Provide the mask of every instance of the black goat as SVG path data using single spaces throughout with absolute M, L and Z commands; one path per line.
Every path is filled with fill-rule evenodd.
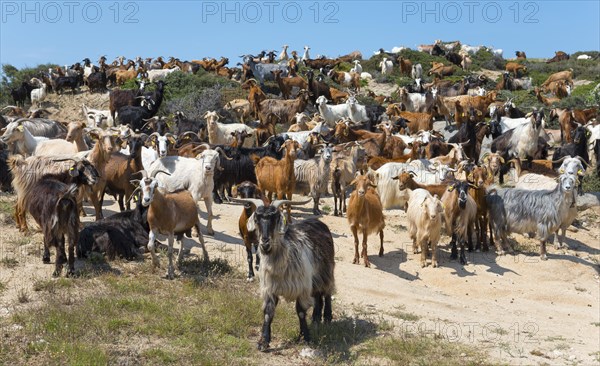
M 225 188 L 229 196 L 231 196 L 231 190 L 232 186 L 248 180 L 253 183 L 257 183 L 252 155 L 255 155 L 261 158 L 267 156 L 277 159 L 281 159 L 283 154 L 279 151 L 280 147 L 281 139 L 273 138 L 268 142 L 267 146 L 252 148 L 242 148 L 244 147 L 233 148 L 229 146 L 220 146 L 223 150 L 219 152 L 221 157 L 220 162 L 221 169 L 217 170 L 214 177 L 214 189 L 213 194 L 215 203 L 222 203 L 222 198 L 225 198 Z M 231 160 L 229 160 L 222 155 L 224 151 Z
M 0 191 L 7 192 L 12 192 L 12 175 L 10 171 L 7 163 L 8 155 L 8 151 L 0 149 Z
M 478 161 L 479 157 L 477 153 L 477 145 L 476 112 L 472 106 L 469 111 L 469 117 L 466 123 L 463 123 L 456 134 L 451 137 L 448 141 L 450 143 L 464 143 L 463 148 L 465 155 L 473 161 Z
M 105 92 L 107 89 L 107 84 L 108 80 L 104 71 L 97 71 L 89 75 L 87 79 L 87 84 L 90 92 Z
M 58 95 L 63 89 L 70 88 L 73 95 L 77 89 L 83 84 L 83 80 L 81 75 L 78 76 L 66 76 L 58 77 L 55 81 L 54 90 Z
M 463 59 L 458 53 L 452 52 L 450 52 L 446 54 L 445 57 L 448 61 L 458 66 L 461 66 L 461 63 Z
M 142 97 L 137 97 L 143 99 L 139 107 L 133 106 L 125 106 L 119 109 L 118 110 L 118 119 L 119 124 L 127 124 L 135 131 L 141 130 L 144 125 L 144 120 L 154 117 L 158 111 L 162 103 L 164 94 L 164 85 L 163 81 L 158 81 L 156 84 L 156 89 L 153 91 L 144 93 Z
M 555 149 L 552 160 L 557 161 L 561 158 L 568 155 L 572 157 L 578 156 L 582 158 L 589 167 L 590 161 L 588 151 L 588 144 L 587 142 L 591 134 L 591 132 L 586 128 L 582 126 L 578 126 L 573 132 L 573 143 L 568 143 Z M 553 163 L 553 169 L 555 170 L 562 164 L 558 163 Z
M 138 198 L 137 206 L 132 210 L 125 211 L 95 222 L 87 226 L 80 232 L 77 244 L 77 257 L 80 259 L 88 257 L 89 253 L 94 252 L 104 253 L 112 261 L 117 255 L 128 260 L 139 258 L 142 254 L 140 248 L 144 247 L 148 242 L 149 227 L 147 221 L 147 214 L 148 208 L 144 208 Z
M 187 132 L 199 133 L 201 137 L 201 135 L 206 134 L 206 121 L 202 120 L 190 120 L 182 111 L 177 111 L 174 116 L 175 126 L 174 132 L 177 136 L 181 137 Z M 191 142 L 198 142 L 194 138 Z
M 19 87 L 15 89 L 10 89 L 10 93 L 15 105 L 19 105 L 24 106 L 26 100 L 31 101 L 31 91 L 35 88 L 27 82 L 23 81 Z
M 326 97 L 328 101 L 331 101 L 332 99 L 330 88 L 326 83 L 320 80 L 314 80 L 314 73 L 312 70 L 308 70 L 305 74 L 307 78 L 308 84 L 309 98 L 314 106 L 318 97 L 322 95 Z
M 109 95 L 109 107 L 111 115 L 114 121 L 116 121 L 115 114 L 121 107 L 128 106 L 139 106 L 142 98 L 137 98 L 141 96 L 144 89 L 144 82 L 140 83 L 136 81 L 138 85 L 138 89 L 128 90 L 112 90 Z
M 31 199 L 27 200 L 26 208 L 36 221 L 41 228 L 44 236 L 44 258 L 45 262 L 49 262 L 49 247 L 56 247 L 55 270 L 52 275 L 56 277 L 61 275 L 63 265 L 67 260 L 67 256 L 65 252 L 65 235 L 69 238 L 68 250 L 68 265 L 67 276 L 74 275 L 74 252 L 75 246 L 78 240 L 79 228 L 79 221 L 78 208 L 76 200 L 77 184 L 67 185 L 54 179 L 44 177 L 33 186 L 32 190 L 36 195 L 36 199 Z

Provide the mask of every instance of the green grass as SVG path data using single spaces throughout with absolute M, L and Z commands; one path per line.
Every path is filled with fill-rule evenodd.
M 2 282 L 0 282 L 0 293 L 4 292 L 6 289 L 6 284 Z
M 9 257 L 5 257 L 0 260 L 0 263 L 3 267 L 8 268 L 15 268 L 18 264 L 19 263 L 15 258 Z
M 4 214 L 8 216 L 12 216 L 14 213 L 14 207 L 15 203 L 12 201 L 10 201 L 0 200 L 0 213 Z
M 278 305 L 274 322 L 272 346 L 279 351 L 265 354 L 257 352 L 256 346 L 262 321 L 261 302 L 257 295 L 257 283 L 247 283 L 243 275 L 232 270 L 228 263 L 222 260 L 209 261 L 187 260 L 182 266 L 182 277 L 174 282 L 162 279 L 148 267 L 143 266 L 133 275 L 102 273 L 91 279 L 84 278 L 35 281 L 34 290 L 52 295 L 44 297 L 37 307 L 17 312 L 10 318 L 0 319 L 0 326 L 15 324 L 23 328 L 10 333 L 0 344 L 0 364 L 27 364 L 34 360 L 39 364 L 104 364 L 127 363 L 158 365 L 175 364 L 262 364 L 266 358 L 273 362 L 291 362 L 305 345 L 297 342 L 298 323 L 293 304 L 282 301 Z M 444 354 L 444 364 L 459 364 L 466 360 L 474 364 L 482 364 L 483 354 L 463 346 L 421 336 L 399 337 L 395 334 L 394 326 L 373 312 L 352 316 L 336 312 L 333 323 L 325 325 L 311 325 L 312 347 L 318 351 L 318 358 L 308 363 L 345 364 L 360 363 L 375 357 L 389 360 L 394 363 L 398 360 L 408 360 L 416 365 L 440 361 L 439 355 Z M 394 348 L 410 350 L 408 354 L 402 354 Z M 341 309 L 341 305 L 334 301 L 334 311 Z M 73 286 L 77 286 L 77 296 L 72 296 Z

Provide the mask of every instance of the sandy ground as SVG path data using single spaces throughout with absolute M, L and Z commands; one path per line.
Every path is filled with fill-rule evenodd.
M 369 237 L 369 258 L 372 268 L 353 264 L 353 239 L 345 218 L 330 216 L 321 217 L 332 232 L 336 248 L 336 278 L 337 292 L 334 307 L 347 313 L 363 313 L 376 314 L 393 323 L 398 330 L 429 333 L 487 350 L 491 358 L 511 364 L 597 364 L 600 339 L 599 282 L 598 251 L 600 232 L 598 225 L 599 209 L 583 212 L 584 229 L 568 233 L 569 250 L 549 250 L 549 261 L 539 261 L 536 241 L 517 235 L 513 236 L 523 248 L 521 254 L 498 257 L 492 253 L 469 253 L 466 267 L 449 259 L 448 237 L 443 237 L 440 252 L 440 268 L 420 268 L 419 255 L 413 255 L 406 229 L 407 221 L 403 210 L 386 211 L 385 256 L 378 258 L 378 236 Z M 28 291 L 34 299 L 28 306 L 35 306 L 35 294 L 31 289 L 34 281 L 49 278 L 54 266 L 41 263 L 42 238 L 39 233 L 25 237 L 16 231 L 10 218 L 2 217 L 0 248 L 3 258 L 15 258 L 19 263 L 13 268 L 1 268 L 0 281 L 6 285 L 6 290 L 0 294 L 0 316 L 8 316 L 22 307 L 16 300 L 20 291 Z M 242 207 L 232 204 L 215 205 L 215 237 L 206 237 L 210 256 L 227 258 L 242 271 L 246 271 L 245 249 L 238 234 L 237 221 Z M 310 217 L 310 207 L 306 206 L 295 210 L 295 220 Z M 196 241 L 187 238 L 185 244 L 193 254 L 202 255 Z M 403 321 L 397 312 L 416 314 L 419 320 Z M 109 200 L 104 213 L 110 214 L 119 208 Z M 332 206 L 332 199 L 322 199 L 322 206 Z M 13 196 L 5 197 L 2 201 L 13 201 Z
M 420 268 L 419 255 L 412 254 L 412 244 L 408 238 L 405 212 L 398 210 L 386 210 L 385 255 L 378 258 L 378 236 L 369 237 L 369 258 L 372 268 L 352 264 L 354 252 L 352 236 L 346 218 L 327 215 L 320 218 L 330 227 L 336 247 L 336 278 L 337 292 L 334 304 L 335 309 L 350 314 L 375 314 L 394 324 L 398 331 L 428 333 L 485 350 L 493 360 L 516 365 L 544 364 L 559 365 L 591 365 L 600 363 L 600 256 L 600 207 L 579 213 L 583 227 L 576 232 L 567 232 L 569 250 L 557 250 L 549 246 L 549 261 L 539 261 L 537 241 L 518 235 L 512 235 L 513 242 L 519 245 L 518 254 L 498 257 L 493 253 L 467 253 L 468 264 L 463 266 L 449 258 L 448 236 L 441 239 L 440 268 Z M 12 217 L 0 213 L 0 282 L 6 286 L 0 293 L 0 317 L 7 317 L 26 306 L 35 306 L 40 300 L 32 289 L 34 281 L 51 278 L 53 266 L 41 262 L 42 236 L 38 233 L 25 236 L 16 231 Z M 238 218 L 242 207 L 232 204 L 215 205 L 214 237 L 205 236 L 211 257 L 224 257 L 243 271 L 247 270 L 245 249 L 238 233 Z M 106 96 L 81 97 L 76 94 L 71 102 L 74 106 L 93 99 L 92 107 L 105 107 Z M 295 220 L 311 217 L 311 205 L 294 209 Z M 196 241 L 187 238 L 185 244 L 193 254 L 202 254 Z M 104 210 L 106 217 L 119 209 L 112 200 L 106 200 Z M 23 291 L 29 292 L 32 301 L 25 305 L 18 304 L 17 297 Z M 0 204 L 11 206 L 15 196 L 0 194 Z M 77 119 L 78 111 L 59 115 L 64 120 Z M 321 207 L 333 206 L 332 198 L 321 199 Z M 416 314 L 411 321 L 403 320 L 406 313 Z M 15 259 L 14 267 L 6 264 L 6 258 Z M 93 219 L 88 216 L 82 220 L 87 222 Z M 30 218 L 30 227 L 37 227 Z

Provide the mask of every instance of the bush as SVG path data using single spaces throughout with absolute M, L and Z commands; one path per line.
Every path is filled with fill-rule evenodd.
M 10 89 L 19 87 L 23 81 L 28 81 L 34 77 L 39 77 L 40 72 L 47 73 L 49 68 L 55 68 L 59 66 L 57 64 L 44 64 L 31 68 L 24 68 L 20 70 L 9 64 L 2 64 L 2 77 L 0 81 L 0 105 L 4 105 L 13 104 L 13 101 L 10 95 Z

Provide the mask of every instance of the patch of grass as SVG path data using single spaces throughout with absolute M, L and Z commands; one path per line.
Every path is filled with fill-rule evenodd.
M 588 291 L 584 288 L 579 287 L 575 286 L 575 290 L 579 292 L 585 292 Z
M 92 281 L 75 280 L 85 284 L 93 282 L 98 291 L 80 297 L 66 306 L 60 296 L 50 296 L 35 309 L 23 310 L 4 320 L 0 318 L 0 325 L 17 324 L 23 328 L 9 334 L 5 341 L 27 345 L 6 353 L 0 348 L 0 364 L 26 364 L 33 357 L 42 364 L 114 364 L 132 358 L 143 364 L 261 364 L 264 357 L 286 356 L 297 354 L 305 345 L 298 342 L 298 323 L 294 304 L 280 301 L 272 327 L 272 348 L 280 348 L 276 353 L 263 355 L 255 350 L 262 322 L 261 300 L 256 294 L 256 285 L 247 283 L 241 274 L 234 272 L 228 263 L 220 259 L 208 261 L 192 259 L 183 263 L 183 275 L 180 280 L 170 281 L 162 279 L 155 273 L 140 272 L 133 276 L 120 276 L 110 273 L 101 274 Z M 394 326 L 372 311 L 368 315 L 357 317 L 336 314 L 331 324 L 311 324 L 312 346 L 319 355 L 314 361 L 318 364 L 348 364 L 379 357 L 394 363 L 398 360 L 409 360 L 411 364 L 422 364 L 442 360 L 436 356 L 425 356 L 425 349 L 434 347 L 436 353 L 429 350 L 427 354 L 444 354 L 444 364 L 456 364 L 479 359 L 479 354 L 463 346 L 419 336 L 408 339 L 388 335 L 394 331 Z M 67 284 L 57 280 L 52 284 L 45 281 L 37 281 L 37 291 L 52 291 Z M 402 356 L 402 352 L 390 351 L 389 355 L 383 352 L 384 348 L 404 347 L 412 350 L 410 354 Z
M 33 290 L 37 292 L 44 291 L 50 293 L 55 293 L 59 289 L 72 287 L 74 284 L 74 282 L 67 278 L 62 277 L 54 279 L 44 279 L 46 280 L 40 279 L 36 280 L 33 285 Z
M 326 204 L 321 207 L 321 210 L 324 215 L 329 215 L 331 213 L 332 209 L 332 207 L 331 206 Z
M 600 327 L 600 322 L 592 322 L 591 324 L 597 327 Z
M 2 282 L 0 282 L 0 293 L 1 293 L 6 290 L 6 284 L 5 284 Z
M 437 364 L 450 365 L 492 365 L 486 359 L 485 355 L 481 352 L 458 343 L 453 343 L 420 335 L 405 335 L 402 337 L 379 337 L 372 340 L 366 347 L 366 351 L 370 354 L 390 360 L 393 364 L 404 365 L 433 365 Z
M 30 244 L 31 242 L 31 237 L 29 236 L 18 236 L 10 239 L 7 241 L 11 244 L 18 247 Z
M 594 173 L 592 174 L 586 174 L 583 179 L 582 187 L 584 192 L 600 192 L 600 178 Z
M 416 314 L 404 311 L 402 308 L 395 308 L 397 309 L 393 311 L 388 313 L 390 316 L 403 320 L 408 321 L 412 321 L 412 322 L 416 321 L 420 319 L 420 316 L 416 315 Z
M 19 262 L 14 258 L 10 257 L 5 257 L 0 260 L 0 264 L 5 267 L 8 268 L 14 268 L 17 266 Z
M 0 213 L 4 214 L 8 216 L 12 216 L 14 212 L 14 210 L 15 202 L 11 201 L 0 200 Z
M 30 293 L 24 288 L 20 288 L 17 293 L 17 300 L 19 304 L 23 304 L 28 303 L 31 301 Z

